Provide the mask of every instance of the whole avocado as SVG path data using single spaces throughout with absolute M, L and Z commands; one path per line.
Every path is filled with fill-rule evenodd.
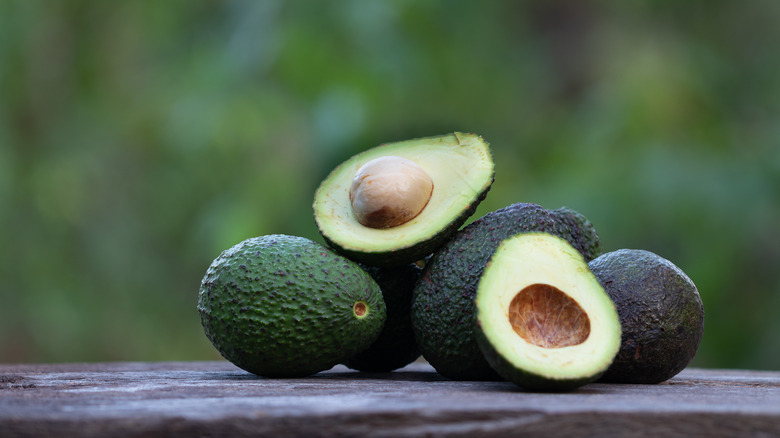
M 684 369 L 694 357 L 703 334 L 704 309 L 700 295 L 695 285 L 685 273 L 671 262 L 649 251 L 634 249 L 623 249 L 604 254 L 589 263 L 589 267 L 599 280 L 615 304 L 621 321 L 622 331 L 621 347 L 616 359 L 600 379 L 605 382 L 626 383 L 658 383 L 668 380 Z
M 225 251 L 212 262 L 200 284 L 198 308 L 205 334 L 222 356 L 244 370 L 264 377 L 302 377 L 328 369 L 368 347 L 380 333 L 385 319 L 385 307 L 379 287 L 373 279 L 355 263 L 339 255 L 322 245 L 301 237 L 282 235 L 267 235 L 246 240 Z
M 353 369 L 366 372 L 386 372 L 401 368 L 415 361 L 420 355 L 412 330 L 410 316 L 411 301 L 413 288 L 420 276 L 422 269 L 414 263 L 399 267 L 389 268 L 362 266 L 380 287 L 386 306 L 387 317 L 383 328 L 379 336 L 371 346 L 349 359 L 344 364 Z
M 475 293 L 486 264 L 503 240 L 523 232 L 548 232 L 566 240 L 589 261 L 599 254 L 601 246 L 599 237 L 592 224 L 582 215 L 566 207 L 551 211 L 533 203 L 518 203 L 489 213 L 460 230 L 451 240 L 437 251 L 426 265 L 413 293 L 411 318 L 416 340 L 424 358 L 443 376 L 457 380 L 499 380 L 500 378 L 483 357 L 475 337 L 472 313 Z

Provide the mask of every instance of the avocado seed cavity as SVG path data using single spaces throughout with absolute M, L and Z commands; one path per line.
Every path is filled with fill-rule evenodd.
M 408 159 L 396 156 L 383 156 L 370 161 L 360 167 L 353 178 L 349 196 L 353 211 L 359 223 L 367 227 L 376 228 L 390 228 L 406 223 L 420 214 L 427 204 L 433 191 L 433 182 L 427 172 L 414 162 Z
M 512 300 L 509 306 L 509 321 L 516 333 L 526 341 L 537 346 L 545 348 L 559 348 L 581 344 L 587 339 L 590 333 L 590 321 L 586 313 L 577 302 L 556 287 L 546 284 L 533 284 L 522 289 Z

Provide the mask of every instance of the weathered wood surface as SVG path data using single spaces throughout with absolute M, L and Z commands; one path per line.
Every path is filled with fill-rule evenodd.
M 0 436 L 142 436 L 146 437 L 245 436 L 369 436 L 392 437 L 419 436 L 535 436 L 662 437 L 679 436 L 780 437 L 780 372 L 689 369 L 666 383 L 655 385 L 590 384 L 568 394 L 529 393 L 508 382 L 457 382 L 442 378 L 426 364 L 415 363 L 398 372 L 379 374 L 356 373 L 341 366 L 308 378 L 274 380 L 255 377 L 225 362 L 166 362 L 35 365 L 0 365 Z

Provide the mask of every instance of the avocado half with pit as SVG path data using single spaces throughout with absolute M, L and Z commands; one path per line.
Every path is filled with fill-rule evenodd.
M 504 378 L 528 389 L 547 391 L 570 390 L 598 379 L 610 366 L 619 350 L 621 339 L 621 326 L 616 307 L 588 266 L 582 255 L 566 240 L 547 233 L 523 233 L 505 240 L 491 258 L 480 280 L 474 302 L 477 341 L 488 363 Z
M 489 144 L 479 135 L 456 132 L 445 135 L 384 144 L 365 151 L 352 157 L 333 170 L 316 191 L 313 206 L 315 220 L 320 233 L 330 247 L 351 259 L 372 266 L 400 266 L 420 260 L 431 253 L 451 237 L 472 214 L 486 195 L 494 180 L 494 164 Z

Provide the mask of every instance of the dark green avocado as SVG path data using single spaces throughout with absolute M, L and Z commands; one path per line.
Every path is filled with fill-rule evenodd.
M 494 180 L 494 164 L 489 144 L 479 135 L 455 132 L 450 134 L 383 144 L 369 149 L 350 158 L 336 168 L 322 181 L 314 196 L 313 211 L 318 230 L 328 245 L 341 254 L 362 264 L 374 266 L 402 266 L 422 259 L 433 252 L 457 232 L 485 197 Z M 362 203 L 363 188 L 368 192 L 371 187 L 377 188 Z M 426 180 L 424 195 L 419 192 L 424 189 L 416 183 Z M 384 160 L 392 164 L 371 166 Z
M 589 261 L 601 254 L 602 250 L 600 240 L 591 222 L 582 214 L 568 207 L 562 207 L 550 212 L 555 223 L 555 228 L 552 233 L 558 236 L 570 236 L 569 242 Z
M 377 339 L 368 349 L 361 352 L 346 361 L 345 365 L 353 369 L 366 372 L 386 372 L 401 368 L 415 361 L 420 355 L 411 326 L 410 315 L 411 301 L 413 288 L 421 273 L 422 269 L 414 263 L 401 267 L 387 268 L 363 266 L 364 268 L 379 285 L 386 305 L 387 318 L 381 333 Z
M 222 356 L 244 370 L 264 377 L 303 377 L 331 368 L 366 348 L 377 338 L 385 322 L 386 309 L 379 286 L 367 273 L 356 264 L 320 244 L 301 237 L 282 235 L 267 235 L 246 240 L 225 251 L 211 263 L 202 281 L 199 293 L 198 308 L 205 334 Z
M 472 312 L 475 293 L 486 264 L 503 240 L 519 233 L 540 231 L 557 235 L 567 241 L 582 254 L 587 262 L 600 253 L 600 240 L 593 226 L 583 215 L 566 208 L 550 211 L 536 204 L 518 203 L 489 213 L 460 230 L 451 240 L 437 251 L 426 265 L 414 291 L 412 305 L 412 325 L 418 345 L 423 356 L 442 376 L 458 380 L 500 380 L 501 378 L 485 360 L 480 350 L 475 337 Z
M 616 305 L 623 331 L 621 348 L 613 364 L 602 376 L 601 381 L 623 383 L 658 383 L 668 380 L 686 367 L 696 354 L 703 332 L 704 309 L 700 295 L 695 285 L 685 273 L 671 262 L 649 251 L 633 249 L 623 249 L 604 254 L 588 264 Z

